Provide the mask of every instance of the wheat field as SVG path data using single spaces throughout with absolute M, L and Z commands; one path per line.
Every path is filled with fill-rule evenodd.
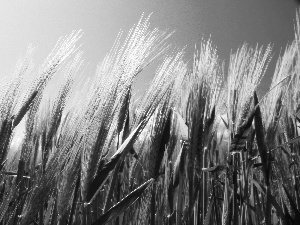
M 17 63 L 11 78 L 1 83 L 0 137 L 0 220 L 2 225 L 55 225 L 140 224 L 243 225 L 300 224 L 300 177 L 299 165 L 300 87 L 300 11 L 296 14 L 295 36 L 278 58 L 273 58 L 271 45 L 251 47 L 245 44 L 229 56 L 229 65 L 224 64 L 210 40 L 201 42 L 193 57 L 187 63 L 185 51 L 173 47 L 167 41 L 172 33 L 150 28 L 149 17 L 143 17 L 128 33 L 126 38 L 118 35 L 111 50 L 99 64 L 96 73 L 79 88 L 74 88 L 76 75 L 87 72 L 84 68 L 83 53 L 80 49 L 80 39 L 82 31 L 74 32 L 60 39 L 45 61 L 33 75 L 33 57 L 35 49 L 29 46 L 24 58 Z M 152 62 L 160 62 L 154 77 L 144 95 L 136 102 L 133 92 L 133 85 L 136 78 Z M 270 60 L 275 60 L 276 64 L 270 88 L 266 94 L 259 96 L 258 87 L 267 70 Z M 47 87 L 55 79 L 60 88 L 47 99 Z

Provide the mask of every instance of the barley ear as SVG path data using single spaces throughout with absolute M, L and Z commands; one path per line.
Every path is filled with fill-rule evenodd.
M 230 151 L 238 150 L 242 149 L 243 146 L 244 148 L 246 138 L 247 138 L 251 128 L 254 117 L 258 107 L 259 106 L 254 104 L 254 106 L 248 117 L 245 120 L 237 129 L 237 131 L 231 143 L 230 147 Z
M 258 148 L 262 163 L 263 163 L 263 171 L 265 180 L 267 187 L 269 184 L 268 173 L 269 166 L 267 150 L 267 147 L 265 143 L 264 137 L 264 130 L 263 126 L 261 113 L 260 106 L 256 104 L 258 104 L 258 98 L 255 90 L 254 93 L 254 105 L 257 105 L 257 110 L 256 109 L 254 120 L 255 118 L 255 128 L 257 143 Z

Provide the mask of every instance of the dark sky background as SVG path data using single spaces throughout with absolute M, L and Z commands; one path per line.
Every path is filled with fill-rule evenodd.
M 60 1 L 56 0 L 48 1 L 35 0 L 25 1 L 9 1 L 5 0 L 0 2 L 0 78 L 10 73 L 14 66 L 18 57 L 24 55 L 27 47 L 30 43 L 38 47 L 34 59 L 37 65 L 41 64 L 60 37 L 68 34 L 73 30 L 83 29 L 84 34 L 79 43 L 83 43 L 81 48 L 84 52 L 83 58 L 95 69 L 97 64 L 110 49 L 116 36 L 121 29 L 127 32 L 139 19 L 143 12 L 147 15 L 153 12 L 150 21 L 152 28 L 156 27 L 163 29 L 176 30 L 169 42 L 180 48 L 186 46 L 186 59 L 191 61 L 196 44 L 200 44 L 202 38 L 207 39 L 211 37 L 213 45 L 217 46 L 219 57 L 228 64 L 230 50 L 234 51 L 246 41 L 250 46 L 274 44 L 274 56 L 266 77 L 261 84 L 261 89 L 266 91 L 279 52 L 294 36 L 294 26 L 296 11 L 299 5 L 296 0 L 180 0 L 153 0 L 149 1 L 143 0 L 80 0 L 72 1 L 68 0 Z M 140 89 L 145 88 L 152 75 L 151 71 L 146 71 L 138 81 Z

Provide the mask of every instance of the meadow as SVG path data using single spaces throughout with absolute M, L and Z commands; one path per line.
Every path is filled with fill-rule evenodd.
M 10 78 L 2 83 L 0 98 L 0 220 L 3 225 L 44 225 L 148 224 L 243 225 L 300 224 L 299 136 L 300 114 L 300 10 L 296 16 L 294 40 L 286 46 L 277 59 L 272 56 L 272 45 L 251 47 L 245 44 L 230 54 L 228 66 L 218 57 L 216 47 L 208 40 L 203 40 L 195 52 L 194 57 L 187 62 L 185 52 L 170 45 L 168 39 L 172 33 L 151 28 L 148 17 L 142 17 L 123 39 L 121 33 L 116 39 L 111 50 L 99 64 L 95 75 L 86 80 L 79 88 L 74 79 L 85 72 L 82 52 L 79 45 L 82 32 L 78 31 L 59 39 L 55 47 L 37 71 L 33 73 L 33 60 L 34 50 L 30 45 L 24 58 L 18 62 Z M 133 95 L 133 85 L 136 78 L 149 65 L 154 62 L 160 63 L 148 88 L 138 102 Z M 263 95 L 259 95 L 258 88 L 271 60 L 276 60 L 276 65 L 269 91 Z M 44 94 L 54 78 L 60 87 L 58 91 L 50 91 L 50 97 Z

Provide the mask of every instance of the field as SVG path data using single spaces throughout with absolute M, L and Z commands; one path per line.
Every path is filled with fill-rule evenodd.
M 167 42 L 171 33 L 150 28 L 149 17 L 143 18 L 130 30 L 126 38 L 118 36 L 111 50 L 98 66 L 96 73 L 79 88 L 75 78 L 81 73 L 85 73 L 82 53 L 79 47 L 81 31 L 62 37 L 37 72 L 32 75 L 34 49 L 29 47 L 24 58 L 18 62 L 9 81 L 2 81 L 0 119 L 0 220 L 3 225 L 57 224 L 62 225 L 80 224 L 84 225 L 109 224 L 214 224 L 219 225 L 258 224 L 300 224 L 300 181 L 299 160 L 300 138 L 299 133 L 300 117 L 300 33 L 299 11 L 296 16 L 295 40 L 288 44 L 277 59 L 272 58 L 272 45 L 254 48 L 245 44 L 230 55 L 229 66 L 224 64 L 210 40 L 203 41 L 188 64 L 185 60 L 185 52 L 174 48 Z M 144 95 L 137 102 L 133 93 L 133 85 L 136 78 L 152 62 L 160 62 L 153 79 Z M 269 92 L 260 97 L 258 87 L 271 59 L 277 62 Z M 46 94 L 53 79 L 58 79 L 59 90 L 50 92 L 50 100 Z

